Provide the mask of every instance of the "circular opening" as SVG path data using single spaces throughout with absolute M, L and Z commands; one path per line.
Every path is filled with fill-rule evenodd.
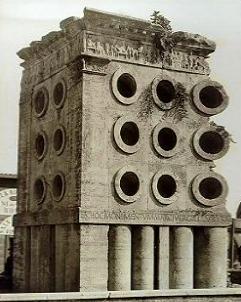
M 35 150 L 38 158 L 41 159 L 44 155 L 46 147 L 46 142 L 45 138 L 43 134 L 38 134 L 35 141 Z
M 139 188 L 140 185 L 139 180 L 137 176 L 134 172 L 125 172 L 121 178 L 120 182 L 120 186 L 123 192 L 128 196 L 132 196 L 136 194 L 138 192 Z
M 57 105 L 55 106 L 60 106 L 64 98 L 64 86 L 62 82 L 58 82 L 54 88 L 53 96 L 54 98 L 54 103 Z
M 173 149 L 176 145 L 177 141 L 177 137 L 175 133 L 172 129 L 165 127 L 160 130 L 158 134 L 158 142 L 160 147 L 166 151 L 169 151 Z
M 57 153 L 61 153 L 64 147 L 65 141 L 65 134 L 63 129 L 59 128 L 55 131 L 54 135 L 53 144 L 54 148 Z
M 34 198 L 36 199 L 37 203 L 41 203 L 43 201 L 45 193 L 45 185 L 43 179 L 40 178 L 36 180 L 34 184 Z
M 136 92 L 137 87 L 135 79 L 129 74 L 128 73 L 124 73 L 118 78 L 117 83 L 117 88 L 120 94 L 124 97 L 129 98 L 133 96 Z
M 120 134 L 122 139 L 124 143 L 130 146 L 132 146 L 136 144 L 138 142 L 139 138 L 139 130 L 137 126 L 134 122 L 128 122 L 124 123 L 121 129 Z
M 60 200 L 63 196 L 64 192 L 64 177 L 61 175 L 59 174 L 55 176 L 53 182 L 53 195 L 56 200 Z
M 46 108 L 47 104 L 47 100 L 45 91 L 42 89 L 38 91 L 34 99 L 34 107 L 35 111 L 39 116 L 43 114 Z
M 224 141 L 222 137 L 219 133 L 213 131 L 209 131 L 204 133 L 203 133 L 200 138 L 199 141 L 200 146 L 204 152 L 211 154 L 216 154 L 222 151 L 222 150 L 224 146 Z
M 170 81 L 164 80 L 163 80 L 159 82 L 156 88 L 156 91 L 157 95 L 161 102 L 166 103 L 168 103 L 172 101 L 175 97 L 175 89 L 173 85 Z
M 200 100 L 205 107 L 210 108 L 215 108 L 219 107 L 222 103 L 223 101 L 223 97 L 219 90 L 215 87 L 211 86 L 207 86 L 202 89 L 201 90 L 199 94 Z
M 213 177 L 209 177 L 204 179 L 200 182 L 199 189 L 199 190 L 202 196 L 207 199 L 214 199 L 219 197 L 222 193 L 222 191 L 223 191 L 221 182 L 217 179 Z
M 171 197 L 176 191 L 176 183 L 173 177 L 169 175 L 162 175 L 159 179 L 157 183 L 157 188 L 159 193 L 162 197 L 167 198 Z

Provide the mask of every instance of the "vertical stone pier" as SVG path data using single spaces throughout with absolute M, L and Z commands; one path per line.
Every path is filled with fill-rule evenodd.
M 171 255 L 170 278 L 170 288 L 177 289 L 185 289 L 183 288 L 189 289 L 193 288 L 193 252 L 194 254 L 193 245 L 193 233 L 192 228 L 188 227 L 173 227 L 171 234 Z
M 130 227 L 126 226 L 111 226 L 109 232 L 109 278 L 108 289 L 113 291 L 117 290 L 119 291 L 124 290 L 122 291 L 127 291 L 131 289 L 131 232 Z
M 103 225 L 81 225 L 80 232 L 81 243 L 80 250 L 80 262 L 84 264 L 80 267 L 80 291 L 107 291 L 108 275 L 108 234 L 109 226 Z M 98 272 L 98 274 L 95 273 Z
M 154 231 L 153 227 L 149 226 L 142 226 L 140 227 L 134 227 L 132 235 L 132 289 L 135 290 L 143 289 L 149 290 L 154 289 Z
M 167 289 L 169 288 L 169 284 L 170 256 L 170 227 L 164 227 L 159 227 L 158 246 L 157 259 L 158 265 L 158 269 L 157 273 L 158 279 L 157 285 L 158 289 Z
M 205 227 L 201 228 L 197 228 L 195 231 L 194 242 L 195 260 L 194 271 L 195 281 L 194 279 L 195 288 L 219 288 L 227 286 L 227 267 L 228 238 L 227 228 L 214 227 L 210 228 Z

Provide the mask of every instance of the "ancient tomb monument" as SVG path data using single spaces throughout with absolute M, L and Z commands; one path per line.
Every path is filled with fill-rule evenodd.
M 213 171 L 214 161 L 224 156 L 229 147 L 230 136 L 224 129 L 211 121 L 212 116 L 221 113 L 227 106 L 228 98 L 223 85 L 209 78 L 210 69 L 206 60 L 215 49 L 215 43 L 199 35 L 182 32 L 172 32 L 169 21 L 155 12 L 150 22 L 133 18 L 85 9 L 83 18 L 68 18 L 60 23 L 61 30 L 47 34 L 41 41 L 35 41 L 18 53 L 24 61 L 20 105 L 19 175 L 19 190 L 17 214 L 14 221 L 15 227 L 14 281 L 16 290 L 25 292 L 78 291 L 123 291 L 151 289 L 180 289 L 226 287 L 227 251 L 227 227 L 231 222 L 231 218 L 225 207 L 227 188 L 225 178 Z

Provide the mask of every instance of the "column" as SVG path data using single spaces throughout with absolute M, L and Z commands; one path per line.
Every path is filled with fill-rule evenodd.
M 195 288 L 204 288 L 223 287 L 227 287 L 227 262 L 228 238 L 227 227 L 202 227 L 196 228 L 194 239 L 195 254 L 194 258 L 195 260 L 194 264 L 195 270 Z
M 170 253 L 171 251 L 170 272 L 170 288 L 177 289 L 189 289 L 193 288 L 193 230 L 189 227 L 172 227 L 171 246 Z
M 169 260 L 170 262 L 169 255 L 170 251 L 169 244 L 170 246 L 169 238 L 169 234 L 170 228 L 166 226 L 162 226 L 164 227 L 159 227 L 158 242 L 158 256 L 157 254 L 158 262 L 158 270 L 157 275 L 158 281 L 157 283 L 158 289 L 169 289 Z
M 129 226 L 110 226 L 109 235 L 109 253 L 108 257 L 109 261 L 109 265 L 108 269 L 109 275 L 108 290 L 117 291 L 117 290 L 122 291 L 120 290 L 126 291 L 131 289 L 131 231 Z
M 132 272 L 133 276 L 132 277 L 132 290 L 139 290 L 154 289 L 154 231 L 153 227 L 149 226 L 139 226 L 134 228 L 133 227 L 132 239 L 133 237 L 132 244 Z

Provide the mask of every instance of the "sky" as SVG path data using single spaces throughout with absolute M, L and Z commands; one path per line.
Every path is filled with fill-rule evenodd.
M 22 67 L 20 67 L 21 60 L 17 57 L 16 52 L 22 48 L 28 46 L 31 41 L 40 39 L 44 35 L 53 30 L 59 30 L 60 21 L 70 16 L 82 17 L 84 6 L 112 12 L 124 14 L 139 18 L 148 19 L 154 10 L 158 10 L 163 15 L 170 20 L 174 31 L 187 31 L 203 35 L 215 41 L 218 49 L 211 55 L 209 62 L 212 70 L 210 78 L 223 84 L 230 98 L 229 107 L 222 113 L 213 118 L 216 123 L 224 126 L 232 135 L 234 142 L 226 156 L 216 162 L 216 171 L 225 177 L 229 185 L 229 190 L 227 206 L 234 217 L 241 195 L 241 183 L 240 179 L 241 167 L 241 108 L 240 104 L 241 86 L 241 0 L 137 0 L 110 1 L 106 0 L 90 0 L 86 1 L 76 0 L 0 0 L 0 66 L 1 70 L 0 77 L 0 173 L 17 173 L 18 107 Z

